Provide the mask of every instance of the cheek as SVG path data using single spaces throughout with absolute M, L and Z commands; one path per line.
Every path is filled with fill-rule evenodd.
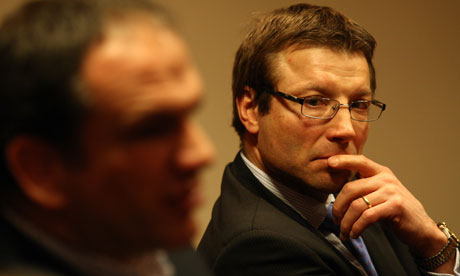
M 173 177 L 172 163 L 171 160 L 173 157 L 173 150 L 166 144 L 159 145 L 148 143 L 144 143 L 132 147 L 120 154 L 121 156 L 117 159 L 113 160 L 110 165 L 112 174 L 120 177 L 132 185 L 131 188 L 146 189 L 158 189 L 159 184 L 163 183 L 169 180 Z
M 278 147 L 280 146 L 285 148 L 294 146 L 294 144 L 298 144 L 299 138 L 303 136 L 302 123 L 297 117 L 290 114 L 285 114 L 280 112 L 276 112 L 276 110 L 270 110 L 270 113 L 266 115 L 259 121 L 260 127 L 259 134 L 266 144 L 270 146 L 274 146 Z
M 297 158 L 308 159 L 310 155 L 316 151 L 316 147 L 324 143 L 325 139 L 324 140 L 326 129 L 324 125 L 320 120 L 305 118 L 300 118 L 297 124 L 292 124 L 290 127 L 290 132 L 287 133 L 288 139 L 289 144 L 286 146 L 290 146 L 292 150 L 296 151 Z
M 128 150 L 111 155 L 99 171 L 94 173 L 89 182 L 93 182 L 93 186 L 95 197 L 100 199 L 95 204 L 101 204 L 95 209 L 108 214 L 119 216 L 117 220 L 126 221 L 132 224 L 140 224 L 137 226 L 150 229 L 150 225 L 149 221 L 157 221 L 165 211 L 165 203 L 171 189 L 171 185 L 167 185 L 172 181 L 173 176 L 166 164 L 164 155 L 153 156 L 149 154 L 150 149 L 145 149 Z
M 359 125 L 355 128 L 356 134 L 355 141 L 355 145 L 357 149 L 358 154 L 362 154 L 363 149 L 366 141 L 367 141 L 369 129 L 369 125 L 368 123 L 364 123 L 366 124 Z
M 152 190 L 159 189 L 158 184 L 166 181 L 168 177 L 172 176 L 170 161 L 173 146 L 169 146 L 163 142 L 160 147 L 158 143 L 144 142 L 135 144 L 114 146 L 102 152 L 98 152 L 98 156 L 91 156 L 90 163 L 86 169 L 86 183 L 92 183 L 93 187 L 100 187 L 99 191 L 105 189 L 115 191 L 115 189 L 126 193 L 126 196 L 135 192 L 143 196 L 142 192 L 152 195 Z

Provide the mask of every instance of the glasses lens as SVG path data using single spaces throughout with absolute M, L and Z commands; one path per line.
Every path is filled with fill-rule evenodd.
M 312 96 L 310 97 L 306 97 L 303 102 L 302 109 L 302 114 L 310 117 L 319 118 L 330 118 L 338 107 L 339 103 L 331 99 L 321 97 L 317 96 Z
M 353 119 L 360 121 L 374 121 L 378 119 L 379 119 L 382 109 L 378 106 L 368 101 L 356 101 L 351 104 L 351 115 Z

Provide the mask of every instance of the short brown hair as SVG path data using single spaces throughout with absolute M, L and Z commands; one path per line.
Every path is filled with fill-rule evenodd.
M 297 4 L 286 8 L 277 9 L 256 20 L 237 51 L 234 63 L 232 87 L 233 93 L 233 126 L 241 138 L 245 131 L 245 127 L 240 121 L 236 104 L 236 99 L 241 97 L 244 93 L 245 87 L 249 87 L 255 90 L 255 101 L 261 113 L 265 114 L 269 112 L 270 95 L 262 90 L 269 88 L 274 88 L 275 80 L 271 64 L 276 54 L 290 46 L 297 44 L 304 46 L 316 46 L 351 52 L 362 52 L 367 60 L 370 72 L 371 90 L 375 91 L 376 85 L 375 72 L 372 60 L 376 42 L 372 35 L 361 26 L 349 18 L 331 8 L 307 4 Z

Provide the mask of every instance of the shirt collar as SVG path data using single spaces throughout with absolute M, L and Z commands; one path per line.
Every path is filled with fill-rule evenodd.
M 292 189 L 270 177 L 270 176 L 255 165 L 241 152 L 241 156 L 243 161 L 252 173 L 264 187 L 290 207 L 311 224 L 314 228 L 318 229 L 318 228 L 327 216 L 328 209 L 328 205 L 335 200 L 334 194 L 329 195 L 325 202 L 321 202 L 308 195 L 300 193 Z

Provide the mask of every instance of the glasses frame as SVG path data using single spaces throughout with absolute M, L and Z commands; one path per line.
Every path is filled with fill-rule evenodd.
M 320 117 L 309 115 L 307 115 L 302 112 L 304 103 L 304 100 L 308 97 L 298 97 L 284 93 L 284 92 L 269 89 L 265 89 L 266 92 L 270 94 L 275 96 L 279 96 L 290 101 L 298 103 L 301 105 L 301 113 L 303 116 L 315 119 L 330 119 L 334 117 L 342 106 L 347 107 L 348 111 L 349 109 L 351 119 L 361 122 L 370 122 L 378 120 L 381 116 L 383 112 L 386 108 L 386 104 L 374 99 L 370 101 L 362 100 L 354 101 L 348 104 L 343 104 L 338 101 L 334 99 L 325 97 L 320 97 L 337 103 L 337 108 L 334 109 L 334 113 L 327 117 Z M 353 116 L 351 112 L 353 108 L 352 105 L 355 102 L 369 102 L 374 105 L 380 108 L 381 110 L 377 118 L 370 120 L 361 120 L 353 118 Z

